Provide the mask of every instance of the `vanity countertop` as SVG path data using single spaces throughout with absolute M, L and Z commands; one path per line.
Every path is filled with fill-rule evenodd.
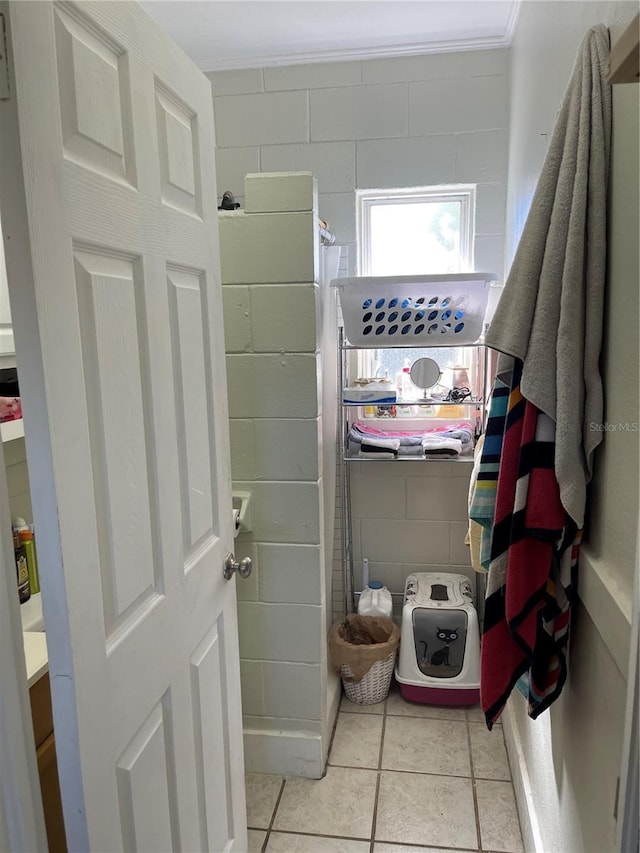
M 23 638 L 28 682 L 28 686 L 31 687 L 48 671 L 48 654 L 46 640 L 46 636 L 44 632 L 23 632 Z

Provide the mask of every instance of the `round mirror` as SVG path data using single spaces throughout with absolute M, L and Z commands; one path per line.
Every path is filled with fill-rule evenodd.
M 410 377 L 413 383 L 418 387 L 425 390 L 430 388 L 437 384 L 441 375 L 441 371 L 437 362 L 431 358 L 425 357 L 416 360 L 412 365 L 410 371 Z

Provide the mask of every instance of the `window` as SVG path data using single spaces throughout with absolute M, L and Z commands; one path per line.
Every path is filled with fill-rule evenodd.
M 430 274 L 473 271 L 473 243 L 476 185 L 452 185 L 389 190 L 360 190 L 356 192 L 358 224 L 358 261 L 359 275 L 368 276 Z M 387 375 L 393 380 L 408 359 L 409 363 L 426 353 L 420 349 L 398 348 L 360 351 L 358 361 L 358 375 Z M 460 347 L 430 348 L 429 356 L 436 360 L 443 371 L 456 365 L 467 366 L 477 394 L 478 371 L 473 349 Z
M 475 203 L 475 185 L 457 185 L 391 190 L 360 190 L 356 192 L 358 223 L 358 259 L 359 275 L 372 276 L 450 273 L 473 270 L 473 234 Z

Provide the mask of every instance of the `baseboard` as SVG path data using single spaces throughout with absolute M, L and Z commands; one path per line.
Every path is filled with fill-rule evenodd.
M 514 788 L 517 807 L 523 838 L 524 846 L 526 853 L 545 853 L 542 842 L 542 837 L 533 797 L 531 784 L 516 726 L 513 719 L 510 703 L 508 703 L 501 718 Z
M 328 673 L 327 684 L 327 714 L 323 726 L 323 762 L 326 767 L 331 739 L 336 719 L 338 713 L 342 690 L 341 680 L 331 669 Z
M 244 734 L 245 771 L 286 776 L 298 776 L 317 779 L 323 777 L 324 769 L 322 738 L 318 732 L 293 731 L 268 731 L 252 729 L 245 729 Z

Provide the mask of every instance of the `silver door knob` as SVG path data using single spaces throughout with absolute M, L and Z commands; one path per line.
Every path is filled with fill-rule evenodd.
M 246 557 L 239 561 L 236 561 L 234 554 L 228 553 L 225 559 L 223 576 L 226 580 L 230 580 L 236 571 L 242 578 L 248 578 L 252 571 L 252 561 L 250 557 Z

